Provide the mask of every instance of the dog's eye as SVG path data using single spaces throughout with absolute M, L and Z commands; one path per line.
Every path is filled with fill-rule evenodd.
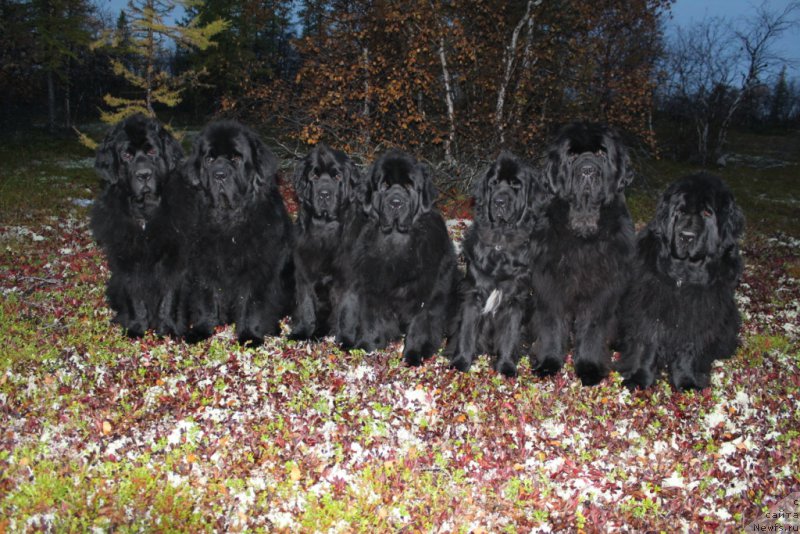
M 510 187 L 515 190 L 517 190 L 521 189 L 522 185 L 520 182 L 516 181 L 512 181 L 511 183 L 510 181 Z
M 309 173 L 309 177 L 311 180 L 315 180 L 318 178 L 318 174 L 316 170 L 317 169 L 312 169 Z
M 130 151 L 126 150 L 121 153 L 121 157 L 125 162 L 130 161 L 133 159 L 133 155 Z
M 240 164 L 242 161 L 242 157 L 239 155 L 234 155 L 231 157 L 231 161 L 236 164 Z
M 709 218 L 713 215 L 713 211 L 709 208 L 707 208 L 702 211 L 702 216 L 705 218 Z
M 335 180 L 337 181 L 341 181 L 343 176 L 342 175 L 340 172 L 337 172 L 334 177 Z
M 150 156 L 154 156 L 157 154 L 157 150 L 155 147 L 151 147 L 147 152 L 148 155 Z
M 205 163 L 208 165 L 212 164 L 215 160 L 215 157 L 211 156 L 207 156 L 205 159 Z

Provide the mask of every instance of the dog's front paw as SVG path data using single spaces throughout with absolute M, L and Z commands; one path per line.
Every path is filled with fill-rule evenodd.
M 593 362 L 579 361 L 575 363 L 575 371 L 584 386 L 592 386 L 596 385 L 606 377 L 608 373 L 607 369 L 603 366 Z
M 531 358 L 531 365 L 537 374 L 542 377 L 550 376 L 556 374 L 561 370 L 563 363 L 561 359 L 554 356 L 546 356 L 540 360 Z
M 468 357 L 465 355 L 458 355 L 450 360 L 449 365 L 452 368 L 462 372 L 468 372 L 473 362 L 472 358 Z
M 509 359 L 499 359 L 495 365 L 495 370 L 499 373 L 509 378 L 513 378 L 517 376 L 518 372 L 516 363 Z

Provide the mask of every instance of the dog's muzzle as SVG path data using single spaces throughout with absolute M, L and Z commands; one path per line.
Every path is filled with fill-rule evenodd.
M 604 161 L 602 157 L 595 154 L 586 152 L 577 156 L 572 163 L 574 190 L 581 196 L 593 196 L 600 189 L 603 173 Z
M 328 176 L 322 175 L 314 184 L 312 188 L 312 205 L 317 216 L 329 218 L 334 216 L 338 206 L 337 191 L 337 184 Z
M 228 162 L 216 162 L 207 169 L 209 180 L 209 186 L 210 192 L 216 204 L 230 208 L 237 204 L 238 188 L 235 175 L 236 171 Z
M 679 259 L 688 259 L 692 261 L 699 261 L 706 255 L 705 246 L 703 237 L 704 233 L 704 225 L 700 216 L 696 215 L 688 215 L 683 217 L 679 217 L 673 228 L 672 251 L 673 256 Z
M 158 170 L 152 160 L 143 154 L 138 154 L 130 164 L 129 168 L 131 189 L 134 197 L 141 199 L 147 196 L 157 195 L 159 193 L 157 181 Z
M 588 152 L 579 154 L 572 162 L 572 197 L 570 201 L 569 224 L 573 232 L 582 237 L 588 237 L 594 235 L 599 230 L 600 209 L 604 200 L 603 183 L 603 169 L 604 161 L 602 155 Z
M 515 196 L 510 188 L 504 187 L 496 190 L 491 196 L 489 208 L 492 222 L 506 224 L 516 222 L 517 207 L 515 201 Z
M 407 231 L 410 226 L 411 210 L 411 200 L 407 191 L 402 186 L 394 185 L 384 193 L 381 209 L 381 226 L 384 232 L 389 232 L 394 228 L 402 232 Z

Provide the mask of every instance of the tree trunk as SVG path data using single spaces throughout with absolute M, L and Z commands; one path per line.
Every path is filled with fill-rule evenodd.
M 709 125 L 707 121 L 701 119 L 697 121 L 696 126 L 698 137 L 698 153 L 700 157 L 700 164 L 705 165 L 708 159 L 708 143 Z
M 70 61 L 67 57 L 65 70 L 64 91 L 64 117 L 65 129 L 69 130 L 72 128 L 71 113 L 70 68 Z
M 156 57 L 155 59 L 156 49 L 155 37 L 152 27 L 155 21 L 151 18 L 147 25 L 147 45 L 146 70 L 146 89 L 145 102 L 146 108 L 151 116 L 155 116 L 155 112 L 152 105 L 153 79 Z M 152 0 L 147 2 L 147 6 L 144 12 L 150 13 L 153 18 L 155 11 L 155 7 Z
M 455 137 L 455 121 L 453 95 L 450 74 L 448 68 L 445 51 L 445 43 L 443 33 L 441 33 L 439 43 L 439 53 L 442 69 L 443 77 L 445 88 L 445 101 L 447 109 L 448 123 L 449 124 L 448 135 L 444 145 L 445 153 L 445 159 L 447 163 L 452 165 L 455 162 L 452 154 L 452 147 Z
M 714 158 L 716 162 L 722 156 L 724 148 L 727 142 L 727 135 L 734 116 L 744 99 L 749 93 L 757 75 L 753 73 L 753 68 L 751 67 L 749 74 L 742 88 L 730 106 L 720 125 L 714 152 Z
M 531 17 L 532 8 L 541 4 L 542 0 L 528 0 L 525 13 L 516 26 L 512 34 L 511 40 L 504 53 L 504 76 L 498 91 L 498 95 L 495 113 L 495 122 L 501 146 L 505 141 L 504 107 L 516 57 L 516 50 L 520 32 Z
M 48 131 L 51 133 L 55 133 L 56 125 L 56 104 L 54 75 L 52 68 L 48 68 L 46 78 L 48 94 Z

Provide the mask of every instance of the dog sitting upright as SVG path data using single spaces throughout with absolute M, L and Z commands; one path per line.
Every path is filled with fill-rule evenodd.
M 123 120 L 110 130 L 97 150 L 95 168 L 104 183 L 104 188 L 92 209 L 90 223 L 94 237 L 105 254 L 111 273 L 106 289 L 107 302 L 115 314 L 114 320 L 131 336 L 140 336 L 150 328 L 161 334 L 176 334 L 176 290 L 185 270 L 185 238 L 173 223 L 182 210 L 182 200 L 188 195 L 175 172 L 183 155 L 182 148 L 172 135 L 155 119 L 137 113 Z
M 345 234 L 346 244 L 341 262 L 341 277 L 336 283 L 336 290 L 342 293 L 334 313 L 336 340 L 346 348 L 357 348 L 369 351 L 383 348 L 391 341 L 405 337 L 404 358 L 409 365 L 419 365 L 438 350 L 445 336 L 447 322 L 454 312 L 457 267 L 453 245 L 449 238 L 444 220 L 434 205 L 436 190 L 432 182 L 430 168 L 408 154 L 392 149 L 380 157 L 371 167 L 361 187 L 362 210 L 352 210 Z
M 185 165 L 186 180 L 194 187 L 192 202 L 195 210 L 195 219 L 187 222 L 193 229 L 193 242 L 190 273 L 183 288 L 188 341 L 199 341 L 212 335 L 216 326 L 234 323 L 238 342 L 260 345 L 266 335 L 277 335 L 280 331 L 280 321 L 291 309 L 293 282 L 291 251 L 293 235 L 291 222 L 277 186 L 277 159 L 254 130 L 234 121 L 224 120 L 210 123 L 199 134 Z
M 291 338 L 296 339 L 320 338 L 333 333 L 329 321 L 335 298 L 332 288 L 335 279 L 339 276 L 337 260 L 342 250 L 342 231 L 350 209 L 361 209 L 356 204 L 356 196 L 360 178 L 358 170 L 345 153 L 319 144 L 297 165 L 294 176 L 294 183 L 300 206 L 295 228 L 296 242 L 293 255 L 295 266 L 295 309 L 293 315 Z
M 462 371 L 468 371 L 477 353 L 496 354 L 495 370 L 511 378 L 517 374 L 517 365 L 528 325 L 531 319 L 532 304 L 530 267 L 531 239 L 534 228 L 545 223 L 544 212 L 550 197 L 534 170 L 509 153 L 503 152 L 478 183 L 473 191 L 475 200 L 474 223 L 467 232 L 463 245 L 463 252 L 467 265 L 466 276 L 461 285 L 460 310 L 455 334 L 448 339 L 447 350 L 451 359 L 451 366 Z

